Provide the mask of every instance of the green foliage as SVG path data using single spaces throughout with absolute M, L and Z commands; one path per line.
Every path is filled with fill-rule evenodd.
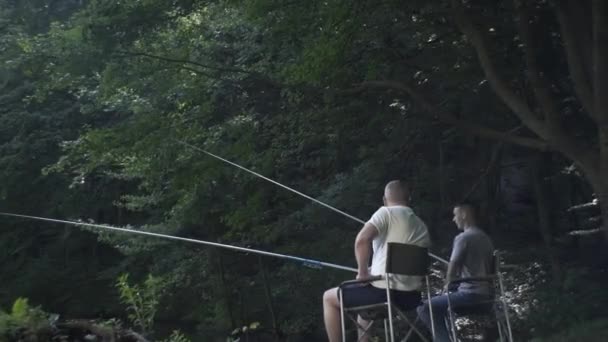
M 469 118 L 500 129 L 519 125 L 495 99 L 478 67 L 473 50 L 452 25 L 446 1 L 291 1 L 267 0 L 17 1 L 0 0 L 0 56 L 5 62 L 0 69 L 0 200 L 2 210 L 57 217 L 80 218 L 142 230 L 238 245 L 352 265 L 352 242 L 359 226 L 341 216 L 227 166 L 175 141 L 183 140 L 227 158 L 364 219 L 380 204 L 382 187 L 388 179 L 405 178 L 414 186 L 414 207 L 433 229 L 443 228 L 445 205 L 468 191 L 473 183 L 489 189 L 499 188 L 485 180 L 485 156 L 493 147 L 436 122 L 435 116 L 425 116 L 401 91 L 359 88 L 364 81 L 405 80 L 456 117 Z M 262 284 L 261 272 L 248 255 L 224 253 L 155 239 L 57 228 L 10 221 L 0 235 L 2 293 L 25 295 L 38 302 L 43 299 L 71 313 L 110 315 L 118 311 L 108 293 L 114 281 L 134 326 L 149 332 L 157 316 L 198 326 L 202 335 L 225 338 L 232 327 L 249 325 L 253 317 L 265 327 L 272 326 L 267 308 L 274 304 L 278 329 L 286 335 L 315 341 L 322 334 L 319 309 L 319 297 L 323 290 L 350 276 L 339 272 L 303 270 L 299 265 L 274 260 L 268 263 L 268 284 Z M 566 323 L 572 312 L 575 322 L 584 322 L 596 308 L 586 293 L 597 294 L 597 290 L 574 284 L 543 292 L 529 319 L 536 328 L 549 330 Z M 501 6 L 489 6 L 485 14 L 493 25 L 491 56 L 505 56 L 505 63 L 497 65 L 513 86 L 528 84 L 518 79 L 519 40 L 512 38 L 512 19 Z M 141 284 L 129 284 L 126 269 L 137 278 L 147 272 L 164 275 L 162 279 L 150 276 Z M 161 295 L 166 293 L 167 310 L 158 310 Z M 266 299 L 263 285 L 269 285 L 272 299 Z
M 149 231 L 205 239 L 352 264 L 352 251 L 344 236 L 355 236 L 354 226 L 343 218 L 262 183 L 174 142 L 174 138 L 185 140 L 242 164 L 358 216 L 365 217 L 380 203 L 379 191 L 387 177 L 400 177 L 433 167 L 410 153 L 427 141 L 420 138 L 428 128 L 390 105 L 393 95 L 345 97 L 326 95 L 326 86 L 340 87 L 394 72 L 378 45 L 383 39 L 386 14 L 392 12 L 402 19 L 410 15 L 406 10 L 391 11 L 392 2 L 378 10 L 369 4 L 338 1 L 292 3 L 286 6 L 276 1 L 235 1 L 201 2 L 151 0 L 134 2 L 92 1 L 71 19 L 51 25 L 48 33 L 18 39 L 23 68 L 34 80 L 31 102 L 55 101 L 57 92 L 66 93 L 84 118 L 75 135 L 58 139 L 64 155 L 34 168 L 37 173 L 43 166 L 47 177 L 69 178 L 72 191 L 105 195 L 82 202 L 114 204 L 112 210 L 101 210 L 104 215 L 81 208 L 68 213 L 105 222 L 122 220 Z M 119 249 L 135 266 L 153 265 L 156 274 L 165 274 L 175 292 L 171 299 L 173 316 L 199 320 L 205 329 L 227 329 L 249 323 L 251 315 L 267 318 L 266 303 L 256 269 L 243 269 L 240 255 L 226 257 L 225 280 L 219 278 L 213 252 L 195 252 L 154 240 L 101 234 L 101 240 Z M 279 263 L 270 265 L 272 289 L 281 329 L 292 335 L 318 329 L 318 313 L 294 314 L 289 301 L 294 291 L 306 294 L 297 299 L 299 308 L 317 306 L 319 291 L 341 279 L 339 274 L 324 276 Z M 396 31 L 406 31 L 405 21 L 399 21 Z M 203 292 L 203 308 L 190 298 L 199 298 Z M 106 274 L 122 272 L 118 266 Z
M 84 120 L 79 107 L 78 93 L 64 70 L 53 75 L 54 53 L 63 49 L 50 43 L 51 39 L 61 41 L 64 47 L 85 52 L 78 47 L 77 31 L 66 32 L 66 37 L 60 37 L 61 22 L 66 20 L 84 3 L 80 1 L 49 1 L 45 0 L 15 1 L 0 1 L 0 57 L 2 61 L 0 85 L 0 175 L 4 181 L 0 186 L 0 206 L 3 211 L 19 213 L 35 213 L 40 216 L 67 217 L 92 217 L 106 214 L 111 204 L 102 205 L 96 200 L 112 192 L 105 185 L 102 192 L 94 186 L 87 189 L 83 186 L 69 188 L 71 175 L 63 174 L 43 174 L 42 169 L 56 162 L 61 155 L 61 143 L 77 138 Z M 75 314 L 91 314 L 91 307 L 97 312 L 111 310 L 117 303 L 111 299 L 101 303 L 85 293 L 98 293 L 101 298 L 110 293 L 115 276 L 106 277 L 97 271 L 110 270 L 120 264 L 120 256 L 105 245 L 98 245 L 94 235 L 56 226 L 3 218 L 0 242 L 0 258 L 3 266 L 0 270 L 1 305 L 8 305 L 9 298 L 26 297 L 46 307 L 51 307 Z
M 28 304 L 28 299 L 24 298 L 19 298 L 14 301 L 10 314 L 0 310 L 0 340 L 17 338 L 17 333 L 24 331 L 26 335 L 28 330 L 34 332 L 49 326 L 48 315 L 38 307 L 33 307 Z
M 122 274 L 117 281 L 116 286 L 119 291 L 121 301 L 127 306 L 128 316 L 132 323 L 144 333 L 148 333 L 152 330 L 159 303 L 165 287 L 164 286 L 165 282 L 163 278 L 150 275 L 146 278 L 142 284 L 135 284 L 131 285 L 128 280 L 129 274 Z
M 533 342 L 576 342 L 580 341 L 591 342 L 600 342 L 605 341 L 608 334 L 608 319 L 596 319 L 583 322 L 579 322 L 574 324 L 570 324 L 569 328 L 565 329 L 562 327 L 556 330 L 560 332 L 556 332 L 554 330 L 552 335 L 544 338 L 535 338 L 530 341 Z
M 557 331 L 581 331 L 584 326 L 603 313 L 608 302 L 608 296 L 602 284 L 589 269 L 583 268 L 567 269 L 564 280 L 560 288 L 548 284 L 535 290 L 531 311 L 527 315 L 527 324 L 536 336 L 543 336 L 552 335 Z M 593 323 L 599 330 L 605 322 L 598 322 Z
M 179 331 L 178 330 L 174 330 L 168 338 L 158 341 L 159 342 L 190 342 L 190 339 L 189 339 Z
M 227 338 L 227 342 L 238 342 L 244 339 L 245 341 L 249 340 L 249 336 L 256 336 L 257 332 L 262 328 L 260 322 L 253 322 L 251 323 L 235 329 L 231 332 L 230 336 Z

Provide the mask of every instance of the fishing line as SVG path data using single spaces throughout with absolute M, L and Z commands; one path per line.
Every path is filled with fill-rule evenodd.
M 190 148 L 200 152 L 245 171 L 278 186 L 294 193 L 310 200 L 331 210 L 349 218 L 361 224 L 365 224 L 366 222 L 356 217 L 323 202 L 301 192 L 280 183 L 276 181 L 251 170 L 231 161 L 193 145 L 177 139 L 172 139 L 176 142 Z M 436 255 L 429 253 L 431 257 L 445 264 L 448 264 L 448 261 Z
M 340 265 L 309 259 L 294 256 L 286 255 L 230 245 L 206 241 L 180 237 L 169 235 L 123 228 L 106 225 L 72 221 L 33 216 L 9 213 L 4 212 L 0 212 L 0 215 L 21 218 L 50 222 L 59 223 L 75 226 L 83 226 L 98 229 L 102 229 L 149 236 L 167 239 L 195 243 L 210 246 L 229 249 L 237 251 L 262 255 L 284 259 L 300 262 L 307 267 L 319 269 L 325 267 L 338 269 L 357 273 L 357 269 Z
M 175 141 L 183 145 L 208 155 L 247 172 L 265 180 L 276 185 L 310 200 L 331 210 L 345 216 L 362 224 L 366 222 L 358 218 L 336 208 L 301 192 L 280 183 L 244 167 L 229 160 L 223 158 L 210 152 L 204 150 L 195 146 L 182 141 L 176 139 Z

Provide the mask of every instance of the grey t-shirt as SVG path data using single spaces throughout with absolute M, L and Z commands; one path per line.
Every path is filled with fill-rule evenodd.
M 463 261 L 461 269 L 457 270 L 458 278 L 473 277 L 483 277 L 491 274 L 493 267 L 493 255 L 494 247 L 488 235 L 477 227 L 470 227 L 455 237 L 453 247 L 452 254 L 450 260 L 454 260 L 461 257 Z M 490 289 L 487 283 L 481 282 L 462 282 L 457 291 L 471 293 L 488 294 Z

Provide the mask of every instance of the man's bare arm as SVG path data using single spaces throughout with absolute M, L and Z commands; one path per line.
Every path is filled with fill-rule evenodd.
M 376 227 L 372 224 L 368 222 L 364 226 L 358 234 L 356 238 L 354 247 L 356 260 L 358 267 L 358 279 L 368 277 L 369 275 L 368 266 L 369 262 L 372 252 L 372 242 L 374 238 L 378 235 L 378 231 Z

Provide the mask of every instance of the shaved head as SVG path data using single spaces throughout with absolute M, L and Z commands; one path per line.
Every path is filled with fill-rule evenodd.
M 388 183 L 385 188 L 384 192 L 384 196 L 387 202 L 394 204 L 398 204 L 407 203 L 409 196 L 409 191 L 404 183 L 398 180 L 393 180 Z

